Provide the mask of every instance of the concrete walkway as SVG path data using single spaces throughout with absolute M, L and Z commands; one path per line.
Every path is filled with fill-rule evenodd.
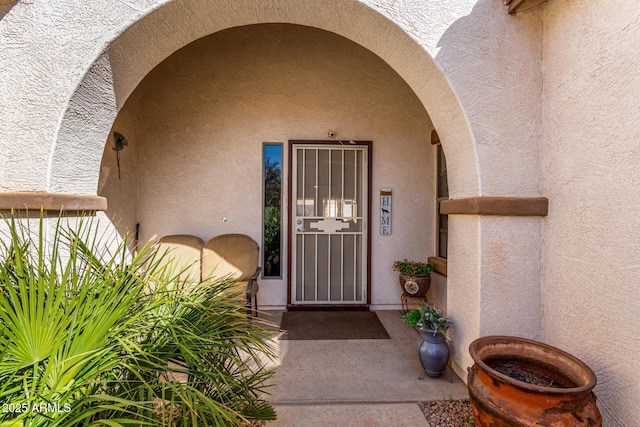
M 400 311 L 379 311 L 378 315 L 392 339 L 368 340 L 334 340 L 312 341 L 274 340 L 279 355 L 270 398 L 278 413 L 278 421 L 268 423 L 268 427 L 293 426 L 429 426 L 416 402 L 447 399 L 467 399 L 468 394 L 465 384 L 449 369 L 442 377 L 419 379 L 422 369 L 416 351 L 417 331 L 400 322 Z M 269 321 L 279 324 L 282 312 L 271 312 Z

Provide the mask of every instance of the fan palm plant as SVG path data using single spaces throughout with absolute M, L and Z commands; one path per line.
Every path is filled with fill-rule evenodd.
M 254 420 L 275 419 L 275 410 L 264 400 L 265 382 L 272 374 L 263 361 L 274 356 L 266 337 L 266 330 L 256 323 L 249 323 L 235 298 L 230 298 L 231 278 L 209 281 L 186 287 L 178 281 L 179 274 L 171 269 L 167 254 L 159 254 L 152 245 L 146 245 L 133 257 L 127 249 L 127 238 L 110 252 L 90 222 L 83 221 L 76 227 L 64 227 L 59 219 L 49 243 L 45 242 L 45 220 L 41 217 L 38 231 L 11 217 L 5 221 L 8 232 L 0 245 L 0 426 L 167 425 L 240 425 Z

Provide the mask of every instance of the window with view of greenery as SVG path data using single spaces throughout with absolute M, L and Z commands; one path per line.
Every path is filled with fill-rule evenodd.
M 281 186 L 282 182 L 282 154 L 283 148 L 282 144 L 277 144 L 265 143 L 263 151 L 263 162 L 264 191 L 263 198 L 264 202 L 263 209 L 263 277 L 281 277 L 281 264 L 280 260 L 281 248 L 281 210 L 282 190 Z

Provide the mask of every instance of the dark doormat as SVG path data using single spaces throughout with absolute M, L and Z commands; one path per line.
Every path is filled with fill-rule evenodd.
M 339 311 L 295 311 L 293 312 L 284 312 L 280 326 L 281 333 L 278 339 L 285 340 L 331 340 L 354 339 L 391 339 L 375 312 Z

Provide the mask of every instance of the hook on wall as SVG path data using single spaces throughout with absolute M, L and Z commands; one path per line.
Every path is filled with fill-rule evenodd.
M 128 146 L 128 141 L 123 135 L 118 132 L 113 132 L 114 145 L 113 150 L 116 151 L 117 165 L 118 171 L 118 175 L 119 181 L 121 178 L 120 157 L 120 153 L 124 148 L 124 147 Z

